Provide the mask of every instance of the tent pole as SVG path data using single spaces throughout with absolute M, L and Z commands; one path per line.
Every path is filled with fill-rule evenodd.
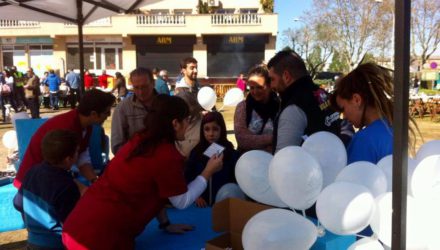
M 83 25 L 84 23 L 82 9 L 82 0 L 76 0 L 77 10 L 77 19 L 78 35 L 79 55 L 79 69 L 81 81 L 80 87 L 81 89 L 81 93 L 84 93 L 84 57 L 83 36 Z
M 408 112 L 409 88 L 410 47 L 411 9 L 411 0 L 395 0 L 395 55 L 394 98 L 395 98 L 393 127 L 394 131 L 393 158 L 393 179 L 392 192 L 393 190 L 392 205 L 393 210 L 392 219 L 392 249 L 406 249 L 407 201 L 408 139 L 408 126 L 409 116 Z

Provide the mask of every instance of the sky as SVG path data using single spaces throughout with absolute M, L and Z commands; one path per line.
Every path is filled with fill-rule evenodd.
M 298 28 L 302 25 L 305 25 L 300 21 L 294 21 L 295 18 L 299 18 L 303 13 L 306 10 L 310 9 L 312 5 L 312 0 L 275 0 L 274 5 L 275 11 L 278 15 L 278 33 L 277 38 L 276 49 L 279 50 L 284 47 L 282 43 L 283 38 L 282 35 L 283 31 L 289 28 Z

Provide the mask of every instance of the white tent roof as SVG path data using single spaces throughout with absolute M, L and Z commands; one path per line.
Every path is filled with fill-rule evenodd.
M 128 13 L 148 3 L 156 2 L 160 0 L 0 0 L 0 19 L 21 20 L 32 21 L 55 22 L 68 22 L 77 23 L 77 3 L 78 1 L 82 2 L 82 13 L 84 20 L 83 24 L 120 13 Z

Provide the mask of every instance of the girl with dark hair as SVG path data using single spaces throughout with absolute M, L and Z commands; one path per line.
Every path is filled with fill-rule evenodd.
M 191 205 L 207 186 L 207 180 L 222 167 L 222 157 L 214 157 L 209 160 L 207 166 L 196 179 L 187 185 L 183 173 L 183 158 L 174 146 L 174 140 L 183 140 L 188 123 L 188 108 L 185 102 L 180 98 L 160 95 L 154 99 L 150 112 L 145 119 L 145 129 L 132 137 L 118 152 L 109 164 L 105 172 L 89 189 L 66 220 L 63 233 L 63 242 L 68 249 L 134 249 L 135 238 L 142 232 L 150 220 L 158 214 L 168 201 L 176 208 L 182 209 Z M 159 225 L 160 230 L 170 226 L 170 222 L 166 221 Z
M 243 101 L 237 105 L 234 117 L 234 129 L 239 151 L 243 153 L 250 150 L 265 150 L 272 153 L 273 131 L 273 122 L 279 109 L 279 102 L 277 97 L 270 87 L 270 80 L 268 71 L 266 65 L 258 65 L 251 69 L 248 75 L 248 84 L 250 92 L 245 101 Z
M 345 118 L 360 130 L 353 137 L 348 147 L 348 164 L 358 161 L 367 161 L 376 164 L 379 160 L 393 152 L 393 130 L 391 126 L 393 121 L 393 80 L 389 71 L 373 63 L 367 63 L 359 66 L 336 83 L 336 88 L 334 92 L 334 96 L 331 100 L 334 107 L 343 114 Z M 414 135 L 413 128 L 410 133 Z
M 203 154 L 208 147 L 213 143 L 217 143 L 225 148 L 222 154 L 224 155 L 223 162 L 223 166 L 222 170 L 213 175 L 209 181 L 208 185 L 209 187 L 195 202 L 198 207 L 205 207 L 214 203 L 217 192 L 226 183 L 236 182 L 235 177 L 235 165 L 239 157 L 238 152 L 234 148 L 232 143 L 228 141 L 226 127 L 224 119 L 221 113 L 217 112 L 208 112 L 202 119 L 200 130 L 200 141 L 192 151 L 186 165 L 185 174 L 188 181 L 192 180 L 203 171 L 209 164 L 209 158 Z

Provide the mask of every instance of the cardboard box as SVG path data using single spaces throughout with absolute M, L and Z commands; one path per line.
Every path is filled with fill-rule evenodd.
M 213 230 L 217 232 L 223 232 L 225 233 L 206 242 L 206 250 L 224 250 L 230 248 L 234 250 L 243 250 L 241 235 L 244 227 L 250 218 L 259 212 L 273 207 L 253 202 L 246 201 L 234 198 L 229 198 L 215 204 L 212 209 L 212 216 Z

